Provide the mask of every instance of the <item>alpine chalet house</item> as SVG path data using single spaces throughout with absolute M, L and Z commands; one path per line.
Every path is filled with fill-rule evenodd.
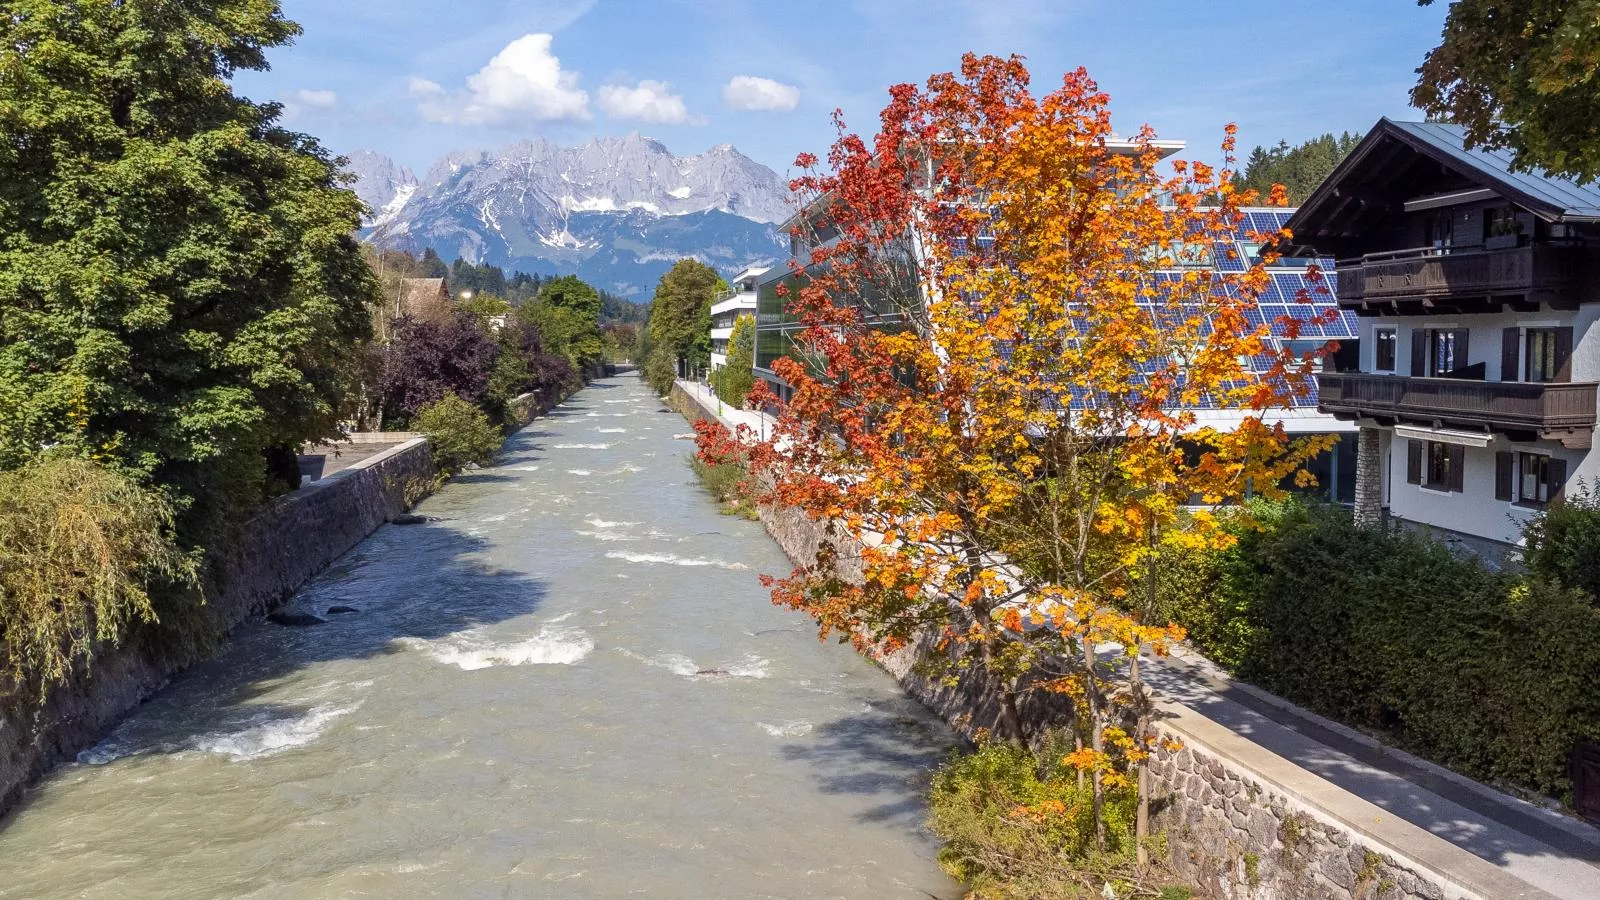
M 1594 483 L 1600 463 L 1590 451 L 1597 419 L 1600 339 L 1600 189 L 1537 173 L 1514 173 L 1504 152 L 1464 149 L 1462 131 L 1451 125 L 1382 120 L 1290 219 L 1296 242 L 1337 258 L 1338 305 L 1359 316 L 1359 370 L 1320 375 L 1320 409 L 1359 425 L 1357 519 L 1373 523 L 1387 513 L 1496 560 L 1520 541 L 1523 522 L 1578 479 Z
M 761 278 L 772 267 L 766 266 L 748 266 L 732 278 L 730 289 L 716 296 L 710 309 L 711 323 L 711 346 L 710 367 L 713 372 L 726 365 L 730 347 L 730 341 L 736 322 L 742 318 L 754 319 L 756 315 L 758 286 Z
M 1335 502 L 1351 503 L 1355 500 L 1356 427 L 1320 410 L 1314 389 L 1309 396 L 1298 399 L 1293 407 L 1269 412 L 1265 417 L 1269 424 L 1280 423 L 1292 435 L 1339 435 L 1337 445 L 1306 467 L 1317 479 L 1318 493 Z M 1284 256 L 1268 269 L 1272 285 L 1259 296 L 1257 309 L 1250 314 L 1253 323 L 1268 324 L 1285 317 L 1304 320 L 1327 310 L 1335 302 L 1327 291 L 1320 291 L 1306 275 L 1310 264 L 1316 263 L 1329 272 L 1333 260 Z M 795 277 L 786 267 L 778 267 L 758 289 L 755 373 L 782 400 L 787 400 L 792 390 L 771 368 L 777 358 L 795 353 L 794 337 L 802 327 L 787 310 L 777 291 L 779 284 L 792 283 Z M 1273 233 L 1283 228 L 1295 210 L 1278 207 L 1247 208 L 1234 240 L 1220 243 L 1196 265 L 1241 271 L 1257 257 L 1262 249 L 1248 238 L 1251 233 Z M 1328 324 L 1306 324 L 1292 341 L 1279 326 L 1274 326 L 1275 349 L 1290 349 L 1303 355 L 1330 343 L 1343 346 L 1338 360 L 1345 359 L 1356 337 L 1357 317 L 1343 312 Z M 1206 408 L 1195 411 L 1200 424 L 1225 429 L 1235 428 L 1246 412 L 1238 409 Z M 791 234 L 791 254 L 797 261 L 810 259 L 810 247 L 793 230 L 795 219 L 781 227 Z M 868 322 L 890 326 L 900 321 L 894 311 L 868 308 Z M 1155 143 L 1167 156 L 1183 150 L 1182 141 L 1160 141 Z M 1118 142 L 1112 149 L 1136 153 L 1133 142 Z M 1310 306 L 1296 301 L 1303 289 L 1314 298 Z M 826 231 L 809 237 L 825 242 L 831 237 Z M 1323 361 L 1330 369 L 1336 362 L 1332 352 Z

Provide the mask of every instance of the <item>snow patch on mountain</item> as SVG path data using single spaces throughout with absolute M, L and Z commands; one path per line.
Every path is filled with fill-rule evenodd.
M 400 249 L 435 249 L 441 256 L 552 274 L 576 273 L 623 296 L 645 296 L 672 261 L 693 256 L 730 273 L 746 264 L 780 258 L 786 245 L 772 226 L 790 216 L 788 188 L 776 174 L 725 144 L 694 156 L 674 157 L 661 142 L 635 134 L 625 138 L 605 138 L 567 149 L 543 140 L 524 141 L 493 151 L 473 150 L 447 154 L 420 179 L 374 152 L 352 155 L 351 169 L 358 177 L 357 190 L 376 213 L 366 224 L 366 238 Z

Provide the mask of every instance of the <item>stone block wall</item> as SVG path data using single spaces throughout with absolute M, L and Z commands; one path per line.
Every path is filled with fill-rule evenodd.
M 1212 896 L 1256 900 L 1451 900 L 1480 896 L 1450 884 L 1435 874 L 1356 834 L 1345 824 L 1330 821 L 1315 807 L 1277 788 L 1226 758 L 1195 745 L 1192 738 L 1178 735 L 1187 745 L 1177 752 L 1162 751 L 1152 762 L 1154 828 L 1166 833 L 1171 867 Z
M 426 439 L 415 438 L 324 480 L 312 483 L 272 503 L 240 528 L 219 566 L 215 588 L 207 601 L 221 626 L 229 629 L 286 601 L 295 591 L 378 528 L 433 490 L 435 473 Z M 70 685 L 54 691 L 43 706 L 0 696 L 0 769 L 0 816 L 18 800 L 25 788 L 53 766 L 94 743 L 131 710 L 166 685 L 178 667 L 144 644 L 134 640 L 97 654 L 88 672 Z

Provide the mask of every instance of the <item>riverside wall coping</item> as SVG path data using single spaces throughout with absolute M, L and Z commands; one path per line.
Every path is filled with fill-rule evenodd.
M 1204 754 L 1249 780 L 1256 780 L 1275 788 L 1300 812 L 1363 841 L 1406 868 L 1428 877 L 1452 896 L 1484 900 L 1556 900 L 1555 896 L 1532 886 L 1479 857 L 1327 781 L 1180 704 L 1159 698 L 1156 703 L 1161 728 L 1179 739 L 1186 749 Z

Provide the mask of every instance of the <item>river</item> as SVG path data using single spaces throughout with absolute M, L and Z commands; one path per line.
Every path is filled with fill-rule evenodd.
M 689 428 L 634 376 L 599 381 L 509 440 L 499 464 L 462 475 L 419 507 L 427 524 L 385 527 L 294 598 L 289 609 L 326 615 L 330 623 L 309 628 L 245 625 L 219 658 L 191 669 L 98 744 L 53 773 L 0 828 L 0 897 L 189 898 L 235 897 L 824 898 L 959 897 L 960 889 L 937 869 L 922 796 L 927 775 L 955 742 L 950 732 L 849 647 L 819 643 L 809 619 L 772 606 L 756 574 L 787 571 L 787 561 L 757 523 L 719 515 L 688 469 Z M 360 611 L 327 615 L 336 604 Z

